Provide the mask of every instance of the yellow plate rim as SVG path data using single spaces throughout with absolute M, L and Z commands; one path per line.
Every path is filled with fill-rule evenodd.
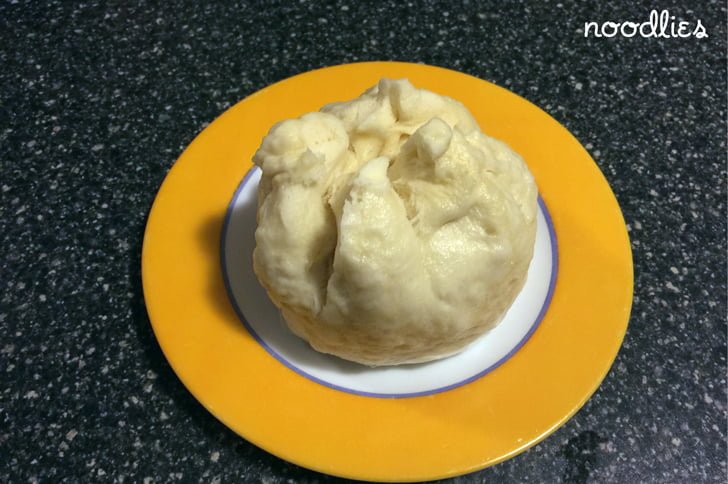
M 576 413 L 596 390 L 613 363 L 626 331 L 632 302 L 633 272 L 629 239 L 621 212 L 604 176 L 578 141 L 553 118 L 523 98 L 481 79 L 439 67 L 396 62 L 369 62 L 329 67 L 307 72 L 268 86 L 231 107 L 197 136 L 170 170 L 150 211 L 142 251 L 142 278 L 148 313 L 161 349 L 185 386 L 212 414 L 243 437 L 276 456 L 321 472 L 360 480 L 413 481 L 450 477 L 478 470 L 510 458 L 543 440 Z M 416 85 L 459 99 L 471 109 L 486 133 L 506 141 L 527 160 L 550 211 L 559 246 L 559 274 L 550 307 L 536 331 L 516 355 L 486 377 L 450 391 L 424 397 L 386 399 L 357 396 L 326 388 L 282 366 L 250 337 L 243 334 L 232 306 L 225 308 L 218 294 L 227 299 L 217 258 L 208 252 L 219 241 L 199 242 L 200 225 L 209 226 L 206 237 L 220 231 L 230 198 L 249 166 L 249 157 L 273 122 L 314 110 L 327 102 L 353 97 L 380 77 L 409 77 Z M 519 398 L 534 399 L 549 389 L 552 398 L 539 401 L 541 408 L 526 406 Z M 257 390 L 264 398 L 251 398 L 240 387 L 242 377 L 248 390 Z M 209 216 L 221 212 L 220 220 Z M 529 378 L 531 385 L 518 385 Z

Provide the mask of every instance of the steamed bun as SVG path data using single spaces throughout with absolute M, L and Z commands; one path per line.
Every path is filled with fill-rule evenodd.
M 259 189 L 254 270 L 291 330 L 319 351 L 371 366 L 424 362 L 455 354 L 499 322 L 525 282 L 534 247 L 537 188 L 523 159 L 503 143 L 482 133 L 468 109 L 453 99 L 413 87 L 409 80 L 383 80 L 352 101 L 330 104 L 316 112 L 275 124 L 252 159 L 263 170 Z

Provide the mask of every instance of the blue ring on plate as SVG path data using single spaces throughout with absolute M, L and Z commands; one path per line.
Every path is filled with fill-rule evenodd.
M 544 216 L 548 229 L 551 246 L 551 257 L 552 267 L 548 290 L 542 306 L 533 324 L 521 340 L 502 358 L 487 368 L 474 375 L 456 383 L 427 391 L 396 394 L 369 392 L 355 390 L 333 384 L 309 374 L 291 363 L 269 346 L 254 330 L 245 317 L 234 296 L 228 276 L 225 249 L 225 243 L 229 224 L 235 203 L 244 187 L 251 177 L 259 168 L 254 166 L 247 173 L 236 190 L 228 206 L 224 220 L 220 240 L 221 267 L 225 287 L 230 301 L 236 314 L 252 337 L 272 356 L 288 368 L 302 376 L 326 387 L 344 392 L 361 396 L 381 398 L 405 398 L 431 395 L 447 391 L 470 383 L 484 376 L 497 368 L 514 355 L 526 342 L 539 326 L 547 311 L 551 301 L 556 283 L 558 268 L 558 251 L 556 235 L 550 213 L 540 195 L 538 197 L 538 204 Z

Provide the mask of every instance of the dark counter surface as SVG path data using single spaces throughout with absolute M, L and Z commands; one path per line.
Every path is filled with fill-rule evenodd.
M 188 143 L 225 108 L 270 83 L 317 67 L 363 60 L 407 60 L 448 67 L 490 80 L 534 102 L 570 129 L 594 157 L 617 196 L 629 228 L 635 266 L 635 299 L 625 343 L 603 385 L 577 415 L 548 439 L 514 459 L 458 480 L 462 482 L 726 482 L 726 2 L 658 3 L 683 20 L 704 23 L 709 38 L 583 38 L 584 21 L 645 21 L 650 10 L 632 3 L 551 1 L 529 6 L 498 2 L 323 2 L 311 1 L 247 3 L 225 8 L 203 2 L 158 3 L 154 2 L 1 2 L 0 7 L 0 419 L 0 482 L 114 481 L 145 482 L 185 481 L 326 482 L 336 480 L 282 461 L 239 438 L 202 408 L 174 375 L 156 343 L 145 311 L 140 278 L 140 249 L 147 213 L 165 174 Z

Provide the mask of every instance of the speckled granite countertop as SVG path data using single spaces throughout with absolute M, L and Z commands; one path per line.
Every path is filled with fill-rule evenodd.
M 708 39 L 583 38 L 584 21 L 644 21 L 650 9 L 596 2 L 549 1 L 533 7 L 492 2 L 384 2 L 373 8 L 361 2 L 302 1 L 221 7 L 193 1 L 160 7 L 151 2 L 1 2 L 0 7 L 0 367 L 0 481 L 194 481 L 327 482 L 336 480 L 284 462 L 242 440 L 206 412 L 188 393 L 170 369 L 154 339 L 144 307 L 140 277 L 140 248 L 147 214 L 160 183 L 182 149 L 225 108 L 270 83 L 313 68 L 352 61 L 387 59 L 416 61 L 453 68 L 495 82 L 536 103 L 569 128 L 593 155 L 617 195 L 630 229 L 636 274 L 633 314 L 623 348 L 603 385 L 577 416 L 540 445 L 507 462 L 456 481 L 569 482 L 726 482 L 726 2 L 696 2 L 688 11 L 677 2 L 655 5 L 692 22 L 703 20 Z

